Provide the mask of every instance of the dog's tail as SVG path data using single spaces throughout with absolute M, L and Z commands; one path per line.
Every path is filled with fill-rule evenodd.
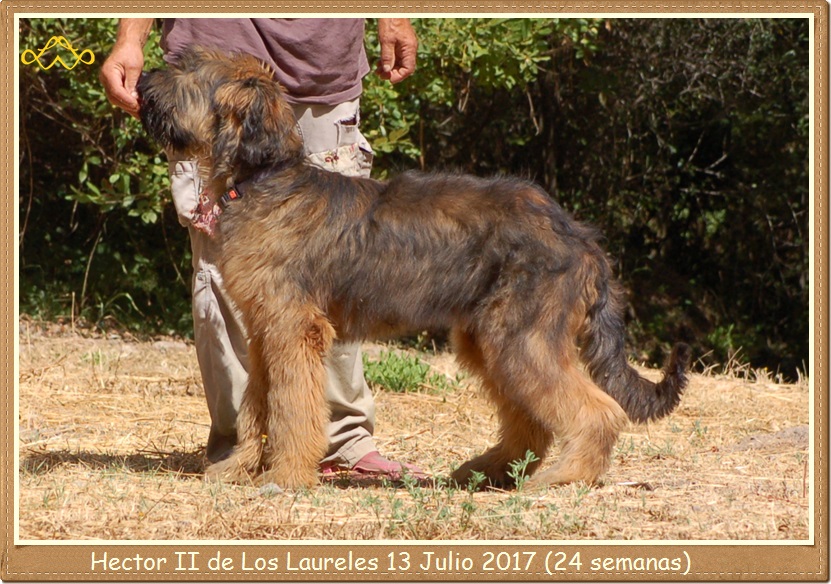
M 675 344 L 663 372 L 663 379 L 656 384 L 642 377 L 628 363 L 624 348 L 625 331 L 621 311 L 622 289 L 610 276 L 610 270 L 604 258 L 601 262 L 601 269 L 597 276 L 583 331 L 580 337 L 581 358 L 584 362 L 593 381 L 618 402 L 632 421 L 640 423 L 665 417 L 677 407 L 687 383 L 687 372 L 691 358 L 691 348 L 683 343 Z

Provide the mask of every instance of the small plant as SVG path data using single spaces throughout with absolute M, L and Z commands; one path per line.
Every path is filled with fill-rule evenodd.
M 656 446 L 651 443 L 647 443 L 644 448 L 644 452 L 647 457 L 658 460 L 661 460 L 674 457 L 676 456 L 674 445 L 671 441 L 667 440 L 663 446 Z
M 694 421 L 693 428 L 693 438 L 699 442 L 703 442 L 708 432 L 708 426 L 703 426 L 700 419 Z
M 529 465 L 540 460 L 536 454 L 529 450 L 528 449 L 523 459 L 518 459 L 510 463 L 511 470 L 507 474 L 514 480 L 517 491 L 521 491 L 528 478 L 527 471 Z
M 417 391 L 426 379 L 429 371 L 429 365 L 422 362 L 415 356 L 403 355 L 391 351 L 386 353 L 382 351 L 378 361 L 372 361 L 364 354 L 363 360 L 365 376 L 369 383 L 396 392 Z
M 467 486 L 468 493 L 472 494 L 478 490 L 480 486 L 484 483 L 487 477 L 486 477 L 485 473 L 478 471 L 472 471 Z
M 363 359 L 365 377 L 371 385 L 402 393 L 409 392 L 415 392 L 425 389 L 441 392 L 446 392 L 457 388 L 463 377 L 458 375 L 452 380 L 444 375 L 430 372 L 430 365 L 422 361 L 416 356 L 390 351 L 382 351 L 378 360 L 370 360 L 365 353 Z

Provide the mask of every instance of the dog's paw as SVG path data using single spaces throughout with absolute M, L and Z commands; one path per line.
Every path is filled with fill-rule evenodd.
M 257 484 L 262 485 L 272 484 L 288 490 L 296 490 L 308 488 L 312 488 L 318 485 L 318 477 L 316 469 L 304 470 L 293 468 L 295 469 L 268 468 L 257 479 Z
M 451 480 L 455 482 L 459 487 L 472 490 L 480 490 L 488 488 L 506 489 L 510 489 L 514 487 L 514 479 L 508 475 L 507 470 L 504 466 L 487 464 L 485 457 L 479 457 L 464 464 L 451 474 Z
M 593 469 L 576 469 L 572 467 L 558 464 L 542 472 L 536 474 L 527 481 L 524 486 L 525 489 L 534 491 L 575 483 L 583 484 L 590 487 L 594 487 L 602 485 L 601 474 Z
M 250 483 L 252 479 L 251 475 L 244 465 L 241 464 L 238 456 L 232 455 L 231 457 L 208 466 L 205 472 L 205 480 L 209 482 L 244 483 Z

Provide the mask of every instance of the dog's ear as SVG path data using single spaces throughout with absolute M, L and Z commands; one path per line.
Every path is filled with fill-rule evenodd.
M 217 125 L 213 149 L 214 167 L 216 175 L 228 175 L 241 168 L 252 170 L 281 162 L 302 154 L 302 140 L 296 128 L 296 121 L 291 107 L 286 101 L 278 83 L 263 74 L 255 74 L 222 84 L 216 90 L 214 96 L 214 107 Z

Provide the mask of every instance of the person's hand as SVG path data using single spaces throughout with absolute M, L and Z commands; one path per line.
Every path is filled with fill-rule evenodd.
M 381 51 L 381 57 L 377 72 L 379 76 L 393 83 L 398 83 L 415 72 L 418 42 L 414 31 L 408 19 L 390 18 L 378 19 L 378 34 Z
M 108 99 L 111 103 L 137 118 L 139 117 L 139 104 L 136 86 L 144 64 L 143 50 L 140 44 L 132 42 L 122 42 L 115 45 L 111 53 L 102 66 L 99 75 L 99 79 L 103 86 Z

